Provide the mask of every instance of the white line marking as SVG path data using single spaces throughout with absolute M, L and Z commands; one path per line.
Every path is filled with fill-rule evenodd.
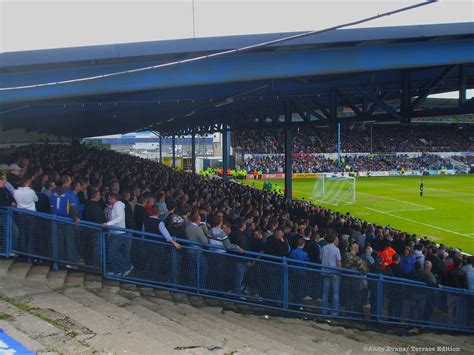
M 405 217 L 397 216 L 397 215 L 372 208 L 365 206 L 361 205 L 357 205 L 359 206 L 366 209 L 374 211 L 380 213 L 388 215 L 392 217 L 404 220 L 418 224 L 424 225 L 429 227 L 432 228 L 440 230 L 454 234 L 469 238 L 474 239 L 474 237 L 469 234 L 464 234 L 447 229 L 439 227 L 433 225 L 410 219 Z
M 421 207 L 424 209 L 430 209 L 430 210 L 434 209 L 434 208 L 407 201 L 393 198 L 388 197 L 374 194 L 365 193 L 361 192 L 356 192 L 359 194 L 373 196 L 380 198 L 382 198 L 399 202 L 416 206 Z
M 411 209 L 404 209 L 388 210 L 384 212 L 400 212 L 417 211 L 423 211 L 432 210 L 435 208 L 415 208 Z

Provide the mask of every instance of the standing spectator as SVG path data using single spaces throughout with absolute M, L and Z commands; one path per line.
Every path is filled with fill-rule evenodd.
M 466 273 L 468 288 L 470 291 L 474 291 L 474 256 L 469 256 L 468 259 L 467 263 L 464 267 L 463 269 Z
M 167 216 L 166 215 L 168 214 L 168 210 L 167 205 L 165 201 L 165 194 L 162 192 L 160 192 L 157 196 L 157 201 L 156 205 L 159 207 L 161 215 Z
M 14 241 L 14 245 L 20 250 L 29 254 L 33 254 L 35 250 L 34 217 L 30 215 L 18 215 L 16 219 L 16 223 L 18 226 L 20 232 L 18 236 L 19 240 Z M 14 190 L 13 195 L 18 208 L 32 211 L 36 211 L 36 202 L 38 202 L 38 198 L 34 190 L 30 188 L 31 183 L 31 179 L 27 177 L 20 178 L 18 189 Z M 31 259 L 27 260 L 31 262 Z
M 390 320 L 395 321 L 399 321 L 403 308 L 403 303 L 405 296 L 405 287 L 402 285 L 389 282 L 386 285 L 387 290 L 388 302 L 388 315 Z M 393 277 L 402 278 L 403 274 L 400 267 L 400 256 L 396 253 L 392 258 L 392 263 L 386 268 L 391 270 L 390 271 Z
M 38 197 L 33 189 L 31 189 L 31 179 L 27 177 L 20 178 L 18 189 L 15 190 L 13 196 L 16 202 L 18 208 L 23 208 L 32 211 L 36 211 L 35 201 L 36 202 L 38 201 Z
M 123 193 L 121 202 L 124 204 L 125 208 L 125 227 L 128 229 L 135 229 L 135 222 L 133 210 L 130 202 L 131 196 L 130 191 L 129 193 L 128 191 Z
M 347 280 L 350 291 L 349 302 L 351 310 L 357 312 L 363 312 L 363 307 L 365 300 L 363 295 L 367 295 L 366 290 L 367 284 L 367 280 L 364 278 L 350 278 Z M 352 270 L 357 271 L 364 275 L 368 273 L 368 268 L 366 262 L 362 258 L 357 255 L 359 252 L 359 246 L 358 242 L 353 242 L 350 248 L 350 252 L 346 253 L 344 267 Z
M 384 247 L 381 253 L 380 254 L 381 259 L 382 257 L 384 270 L 392 263 L 392 258 L 396 253 L 396 251 L 391 247 L 390 242 L 389 240 L 385 239 L 383 243 L 384 245 Z
M 210 248 L 214 249 L 214 253 L 211 253 L 207 256 L 211 266 L 210 271 L 213 276 L 212 278 L 213 282 L 212 287 L 220 291 L 224 291 L 229 288 L 225 287 L 226 275 L 226 260 L 222 255 L 227 251 L 244 252 L 238 245 L 231 243 L 227 234 L 222 230 L 222 220 L 216 215 L 210 215 L 209 221 L 211 228 L 208 233 L 209 244 L 220 248 Z M 227 260 L 233 264 L 230 265 L 238 264 L 239 260 L 233 258 Z M 234 278 L 236 278 L 237 274 L 233 274 Z M 233 292 L 235 292 L 235 287 L 233 287 Z M 237 292 L 238 295 L 241 292 Z
M 171 254 L 169 248 L 160 243 L 144 243 L 136 240 L 136 247 L 134 247 L 134 256 L 137 256 L 143 249 L 144 253 L 143 258 L 140 258 L 141 269 L 145 271 L 147 277 L 153 278 L 157 276 L 163 280 L 165 275 L 170 274 L 169 271 L 172 266 L 171 263 Z M 144 224 L 145 231 L 152 234 L 159 235 L 167 242 L 173 245 L 173 247 L 179 250 L 182 247 L 173 238 L 164 222 L 160 218 L 160 211 L 158 206 L 154 206 L 152 209 L 152 215 L 145 219 Z M 145 239 L 156 240 L 156 238 L 146 236 Z M 169 215 L 167 220 L 177 216 L 173 215 Z M 157 260 L 156 255 L 162 255 Z
M 365 253 L 361 256 L 364 261 L 366 262 L 368 267 L 370 267 L 375 261 L 372 255 L 373 251 L 372 247 L 368 246 L 365 249 Z
M 295 269 L 290 271 L 290 276 L 291 282 L 289 282 L 291 291 L 293 295 L 295 302 L 300 303 L 307 294 L 307 271 L 302 269 Z M 296 248 L 290 253 L 289 258 L 292 259 L 306 262 L 310 261 L 309 255 L 304 251 L 305 246 L 305 242 L 304 238 L 299 238 L 296 242 Z M 306 265 L 295 264 L 297 266 L 301 266 L 306 267 Z
M 262 267 L 260 277 L 261 275 L 262 286 L 261 295 L 269 299 L 281 300 L 282 296 L 282 291 L 280 283 L 272 281 L 274 280 L 272 279 L 281 277 L 281 268 L 277 265 L 273 265 L 269 264 Z M 273 234 L 266 239 L 264 250 L 265 254 L 282 257 L 288 255 L 290 251 L 290 248 L 288 243 L 284 237 L 284 230 L 278 227 L 274 229 Z
M 423 253 L 423 249 L 424 249 L 423 245 L 420 241 L 415 247 L 414 254 L 416 262 L 417 263 L 418 263 L 423 267 L 424 265 L 425 257 Z
M 139 196 L 137 199 L 137 202 L 134 209 L 134 218 L 135 228 L 140 231 L 143 231 L 144 226 L 144 222 L 147 216 L 147 214 L 144 205 L 145 200 L 143 196 Z
M 432 268 L 432 265 L 430 261 L 425 261 L 422 269 L 417 267 L 412 276 L 414 280 L 422 282 L 429 286 L 434 287 L 439 287 L 435 275 L 431 272 Z M 437 295 L 437 293 L 428 290 L 424 288 L 417 288 L 411 292 L 417 293 L 423 298 L 422 317 L 423 321 L 429 321 L 433 310 L 433 300 Z
M 453 260 L 454 268 L 447 272 L 446 285 L 454 288 L 465 289 L 468 289 L 467 274 L 463 269 L 463 263 L 461 258 L 455 257 Z M 461 311 L 460 307 L 461 295 L 454 293 L 448 293 L 447 306 L 448 304 L 448 322 L 451 324 L 456 324 L 456 321 L 460 322 Z
M 99 190 L 93 189 L 90 192 L 90 199 L 86 202 L 83 215 L 83 220 L 91 222 L 96 223 L 101 225 L 106 222 L 104 211 L 100 202 L 101 198 Z M 91 251 L 91 253 L 86 253 L 85 255 L 89 263 L 97 267 L 101 267 L 100 260 L 100 232 L 93 232 L 89 239 L 87 237 L 85 244 L 85 251 Z
M 125 234 L 123 231 L 117 230 L 112 230 L 107 237 L 108 245 L 108 265 L 109 273 L 113 275 L 128 276 L 134 267 L 130 262 L 130 244 L 131 240 L 128 238 L 124 238 Z M 125 228 L 125 206 L 122 202 L 118 200 L 118 195 L 115 191 L 108 194 L 108 205 L 105 211 L 105 214 L 107 222 L 101 225 L 105 228 L 114 227 Z
M 337 272 L 336 268 L 342 268 L 342 261 L 340 251 L 338 247 L 338 238 L 333 235 L 328 235 L 327 240 L 328 244 L 322 248 L 321 255 L 322 265 L 332 267 L 320 272 L 323 277 L 323 314 L 327 314 L 329 292 L 332 291 L 333 298 L 332 305 L 332 315 L 337 315 L 339 307 L 339 295 L 340 277 Z
M 201 250 L 202 246 L 196 245 L 190 245 L 188 251 L 190 259 L 193 264 L 194 276 L 192 280 L 194 285 L 200 288 L 204 288 L 207 280 L 208 266 L 205 256 Z M 190 219 L 191 223 L 185 229 L 187 239 L 191 241 L 196 243 L 200 243 L 205 245 L 209 244 L 208 239 L 200 226 L 201 220 L 199 214 L 193 214 Z M 199 274 L 197 271 L 199 266 Z
M 51 196 L 56 188 L 57 187 L 55 182 L 51 180 L 47 182 L 45 188 L 43 189 L 43 193 L 47 196 L 49 200 L 51 200 Z
M 79 222 L 78 207 L 77 208 L 78 202 L 77 197 L 70 187 L 72 182 L 71 177 L 65 174 L 61 179 L 61 186 L 56 188 L 53 193 L 50 200 L 50 205 L 52 214 L 65 218 L 71 219 L 76 222 Z M 56 240 L 53 240 L 53 245 L 57 244 L 57 258 L 72 263 L 79 261 L 79 257 L 76 246 L 76 230 L 75 226 L 69 223 L 61 222 L 57 222 L 57 229 Z M 65 266 L 70 267 L 70 265 Z
M 7 176 L 7 181 L 12 185 L 15 190 L 16 188 L 20 187 L 21 173 L 21 169 L 17 164 L 13 164 L 9 166 L 9 172 Z
M 442 277 L 444 273 L 444 270 L 443 263 L 437 254 L 437 250 L 436 246 L 432 246 L 427 248 L 427 254 L 425 259 L 426 261 L 430 261 L 432 265 L 432 272 L 436 277 L 439 284 L 442 280 Z
M 7 181 L 5 177 L 4 176 L 0 174 L 0 207 L 12 207 L 14 203 L 14 200 L 11 194 L 6 187 L 6 183 Z
M 40 181 L 39 180 L 35 180 L 33 184 L 33 188 L 36 193 L 38 200 L 35 204 L 36 211 L 44 213 L 50 213 L 50 201 L 47 195 L 42 192 L 42 186 Z
M 244 233 L 246 229 L 246 223 L 245 219 L 241 218 L 237 218 L 235 221 L 235 226 L 232 231 L 229 237 L 230 241 L 234 244 L 238 246 L 242 252 L 250 249 L 250 242 L 246 234 Z M 243 286 L 242 284 L 244 279 L 245 273 L 247 266 L 247 261 L 239 258 L 234 258 L 234 274 L 233 285 L 232 289 L 235 294 L 241 294 Z
M 319 233 L 315 232 L 312 232 L 311 235 L 310 239 L 305 243 L 304 251 L 308 254 L 309 257 L 311 262 L 319 264 L 321 263 L 321 248 L 317 240 L 320 239 Z
M 74 195 L 74 199 L 77 209 L 77 217 L 80 219 L 82 219 L 84 207 L 86 205 L 82 203 L 79 198 L 78 195 L 81 191 L 81 184 L 77 181 L 73 181 L 71 185 L 71 189 Z
M 416 260 L 415 256 L 411 254 L 411 249 L 409 246 L 405 246 L 405 248 L 402 257 L 401 255 L 400 266 L 401 270 L 404 276 L 404 277 L 408 277 L 415 269 Z

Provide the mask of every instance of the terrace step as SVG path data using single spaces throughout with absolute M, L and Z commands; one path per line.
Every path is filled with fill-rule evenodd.
M 241 327 L 237 324 L 225 320 L 218 316 L 213 315 L 208 312 L 208 307 L 196 308 L 187 304 L 175 303 L 159 298 L 140 298 L 133 301 L 138 302 L 148 309 L 153 311 L 163 316 L 184 324 L 195 332 L 199 332 L 210 337 L 217 341 L 225 340 L 229 347 L 233 348 L 245 345 L 243 349 L 239 349 L 239 354 L 243 350 L 249 351 L 252 349 L 259 352 L 268 353 L 277 352 L 290 354 L 295 352 L 286 344 L 280 342 L 277 338 L 267 335 L 258 334 L 251 332 L 245 327 Z
M 35 265 L 30 268 L 30 269 L 26 277 L 27 280 L 37 282 L 45 282 L 45 281 L 50 270 L 50 266 L 44 265 Z
M 8 270 L 8 276 L 11 277 L 18 279 L 25 279 L 28 274 L 28 273 L 33 266 L 33 264 L 24 262 L 17 262 L 19 261 L 12 263 Z
M 13 258 L 1 258 L 0 261 L 0 276 L 4 276 L 7 275 L 9 269 L 16 260 Z

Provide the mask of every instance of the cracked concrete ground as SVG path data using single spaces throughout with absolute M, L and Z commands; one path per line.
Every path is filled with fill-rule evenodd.
M 102 353 L 161 354 L 358 354 L 367 353 L 368 347 L 430 347 L 445 346 L 460 347 L 460 353 L 474 354 L 474 337 L 465 335 L 458 336 L 438 333 L 426 333 L 411 337 L 384 334 L 373 329 L 365 331 L 289 318 L 271 317 L 267 319 L 261 316 L 242 314 L 227 310 L 220 305 L 211 307 L 204 300 L 168 292 L 110 281 L 102 281 L 100 276 L 66 272 L 52 272 L 47 268 L 11 261 L 0 260 L 0 326 L 9 334 L 31 349 L 41 353 L 84 354 Z

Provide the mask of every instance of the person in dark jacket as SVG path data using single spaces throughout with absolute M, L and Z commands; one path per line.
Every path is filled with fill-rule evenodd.
M 463 269 L 463 262 L 461 258 L 457 257 L 453 259 L 454 268 L 453 268 L 447 272 L 446 281 L 447 286 L 455 288 L 464 289 L 468 289 L 467 277 L 467 273 Z M 449 293 L 448 294 L 447 304 L 448 308 L 448 322 L 451 324 L 460 325 L 459 323 L 461 319 L 461 297 L 459 294 Z
M 388 313 L 390 320 L 395 321 L 399 321 L 403 308 L 404 295 L 405 289 L 402 285 L 391 283 L 387 283 L 386 288 L 387 288 L 388 302 Z M 392 263 L 387 267 L 386 271 L 391 274 L 395 277 L 400 278 L 404 277 L 403 273 L 400 267 L 400 254 L 396 254 L 392 256 Z
M 283 236 L 283 230 L 280 228 L 276 228 L 272 236 L 268 237 L 265 244 L 264 253 L 270 255 L 283 257 L 288 255 L 290 251 L 290 247 L 288 243 Z
M 5 186 L 6 184 L 6 180 L 4 176 L 0 174 L 0 207 L 12 207 L 14 203 L 14 200 L 12 196 Z M 3 236 L 5 231 L 5 223 L 1 222 L 3 223 L 0 223 L 0 236 Z M 0 251 L 4 251 L 4 239 L 6 238 L 1 237 L 0 240 Z
M 42 186 L 40 181 L 36 179 L 33 183 L 33 188 L 39 200 L 35 202 L 35 207 L 37 212 L 48 213 L 52 212 L 51 211 L 50 206 L 50 201 L 47 195 L 41 192 L 43 186 Z
M 124 192 L 122 196 L 122 202 L 124 203 L 125 207 L 125 227 L 128 229 L 135 229 L 135 220 L 133 211 L 132 207 L 130 203 L 130 199 L 131 195 L 130 192 Z
M 244 252 L 250 249 L 250 241 L 245 233 L 246 227 L 246 223 L 245 219 L 241 218 L 237 218 L 235 221 L 235 226 L 230 235 L 229 234 L 229 239 L 231 243 L 238 246 Z M 232 291 L 236 294 L 240 294 L 243 289 L 243 282 L 247 265 L 247 260 L 237 259 L 236 257 L 234 264 L 234 270 Z
M 14 203 L 14 200 L 11 194 L 5 186 L 7 181 L 4 176 L 0 174 L 0 207 L 12 207 L 12 203 Z
M 311 235 L 310 240 L 306 241 L 305 245 L 304 250 L 309 256 L 311 262 L 320 264 L 321 262 L 321 247 L 316 240 L 319 236 L 319 234 L 315 232 L 314 231 Z
M 83 214 L 83 220 L 86 221 L 95 223 L 100 224 L 106 223 L 106 219 L 104 211 L 101 204 L 101 196 L 99 191 L 95 189 L 92 189 L 89 194 L 90 199 L 86 202 Z M 91 237 L 86 239 L 84 243 L 84 253 L 85 257 L 89 256 L 88 260 L 93 266 L 100 267 L 100 232 L 95 232 Z
M 369 273 L 378 274 L 383 274 L 387 276 L 393 276 L 393 275 L 390 269 L 388 267 L 384 272 L 383 265 L 383 260 L 380 256 L 376 255 L 374 264 L 370 265 L 369 268 Z M 374 314 L 377 308 L 377 284 L 374 282 L 369 282 L 370 297 L 369 298 L 371 310 L 371 313 Z
M 391 272 L 393 276 L 394 277 L 401 278 L 404 276 L 402 271 L 400 267 L 400 256 L 399 254 L 395 254 L 392 258 L 392 264 L 391 264 L 386 268 L 391 270 L 388 272 L 390 273 Z
M 94 189 L 90 191 L 90 199 L 86 202 L 85 206 L 83 220 L 96 223 L 101 224 L 106 222 L 105 214 L 100 201 L 101 199 L 100 192 Z
M 235 224 L 229 237 L 231 243 L 239 246 L 241 249 L 246 250 L 250 250 L 250 241 L 248 237 L 245 232 L 246 228 L 246 221 L 242 218 L 237 218 L 234 223 Z
M 134 212 L 135 228 L 138 230 L 142 231 L 144 227 L 144 222 L 147 217 L 147 214 L 144 206 L 145 200 L 143 196 L 139 196 L 137 199 L 137 204 L 135 205 Z
M 261 276 L 262 278 L 261 283 L 262 287 L 261 294 L 268 299 L 281 299 L 281 283 L 273 281 L 281 277 L 282 268 L 276 265 L 267 264 L 261 271 Z M 280 228 L 276 228 L 271 236 L 268 237 L 266 241 L 264 250 L 265 254 L 281 257 L 289 255 L 290 247 L 288 243 L 284 238 L 284 231 Z

